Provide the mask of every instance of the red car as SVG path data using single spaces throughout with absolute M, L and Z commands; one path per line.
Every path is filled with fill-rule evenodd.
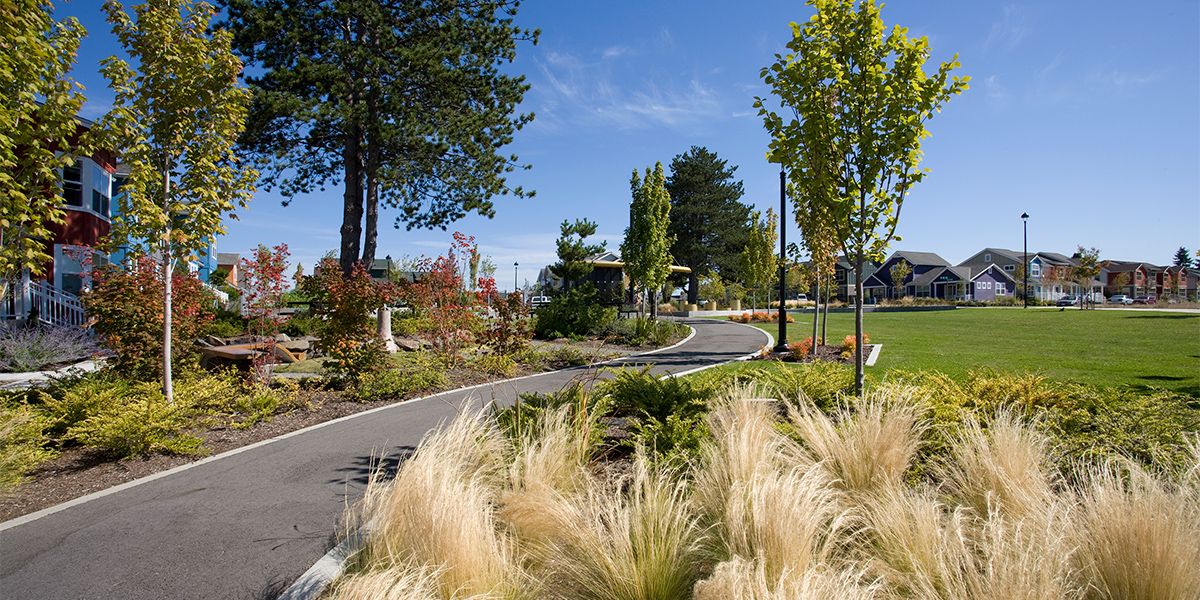
M 1138 296 L 1133 301 L 1134 304 L 1155 304 L 1157 299 L 1153 296 Z

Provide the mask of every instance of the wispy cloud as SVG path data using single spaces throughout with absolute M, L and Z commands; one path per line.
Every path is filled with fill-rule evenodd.
M 985 93 L 990 103 L 994 106 L 1003 108 L 1011 102 L 1011 95 L 1007 88 L 999 79 L 997 75 L 992 75 L 983 80 L 983 85 Z
M 631 48 L 619 45 L 617 46 L 613 46 L 606 49 L 602 52 L 602 58 L 609 59 L 617 58 L 628 54 L 631 52 Z
M 533 88 L 529 94 L 539 118 L 534 122 L 536 127 L 551 131 L 569 128 L 589 127 L 635 130 L 663 127 L 675 128 L 693 126 L 726 114 L 718 93 L 698 76 L 683 81 L 658 73 L 647 73 L 630 64 L 630 57 L 638 53 L 625 47 L 612 47 L 601 52 L 601 61 L 588 62 L 569 54 L 550 52 L 539 63 L 538 77 L 532 80 Z M 631 77 L 627 73 L 638 73 L 637 78 Z
M 1029 11 L 1023 7 L 1012 5 L 1008 5 L 1003 8 L 1004 17 L 993 24 L 988 36 L 983 45 L 984 49 L 999 48 L 1006 51 L 1015 49 L 1021 42 L 1025 38 L 1032 32 L 1032 28 L 1029 24 Z

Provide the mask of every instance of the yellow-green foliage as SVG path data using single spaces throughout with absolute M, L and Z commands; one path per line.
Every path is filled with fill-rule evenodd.
M 179 402 L 172 404 L 166 401 L 157 383 L 138 383 L 130 385 L 129 394 L 112 403 L 101 407 L 82 421 L 70 427 L 67 432 L 68 437 L 90 447 L 108 450 L 123 457 L 147 454 L 151 452 L 166 452 L 188 454 L 198 451 L 202 440 L 183 431 L 191 424 L 191 407 Z
M 836 407 L 840 398 L 853 391 L 854 379 L 854 370 L 826 360 L 796 365 L 758 364 L 733 372 L 715 369 L 698 374 L 697 378 L 714 388 L 718 388 L 735 384 L 754 384 L 766 398 L 774 398 L 793 403 L 797 398 L 807 398 L 824 410 L 830 410 Z
M 1050 438 L 1047 449 L 1051 462 L 1064 472 L 1073 464 L 1082 461 L 1097 463 L 1114 458 L 1130 458 L 1145 466 L 1151 465 L 1177 472 L 1190 465 L 1183 435 L 1200 429 L 1200 410 L 1190 405 L 1189 398 L 1163 390 L 1147 392 L 1101 388 L 1052 380 L 1037 374 L 1020 374 L 984 370 L 970 372 L 964 380 L 956 380 L 936 372 L 900 374 L 878 385 L 887 394 L 904 388 L 929 406 L 932 429 L 927 450 L 934 455 L 946 455 L 949 443 L 963 421 L 977 418 L 985 429 L 994 415 L 1005 411 L 1033 419 L 1039 430 Z
M 360 374 L 356 383 L 347 393 L 360 402 L 367 402 L 385 398 L 398 399 L 412 392 L 433 389 L 444 385 L 445 379 L 442 366 L 434 356 L 418 352 L 409 365 Z
M 0 404 L 0 492 L 24 482 L 27 474 L 43 461 L 54 457 L 56 453 L 44 447 L 45 439 L 42 433 L 46 426 L 45 419 L 28 407 L 21 405 L 9 406 Z

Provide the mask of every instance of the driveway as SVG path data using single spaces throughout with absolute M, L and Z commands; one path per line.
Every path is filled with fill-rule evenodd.
M 336 420 L 233 451 L 0 524 L 0 598 L 55 599 L 275 598 L 334 545 L 345 509 L 361 498 L 370 473 L 382 463 L 392 465 L 415 448 L 428 430 L 483 402 L 511 403 L 520 392 L 553 392 L 576 378 L 590 376 L 589 370 L 577 369 L 532 376 L 401 403 Z M 615 364 L 652 365 L 655 373 L 678 373 L 735 360 L 770 342 L 761 330 L 729 322 L 688 318 L 697 335 L 675 348 L 617 360 Z

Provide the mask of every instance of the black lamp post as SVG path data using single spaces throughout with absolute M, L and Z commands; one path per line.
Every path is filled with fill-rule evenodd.
M 516 260 L 514 263 L 514 292 L 518 292 L 518 268 L 519 264 Z
M 1024 276 L 1023 294 L 1024 298 L 1024 304 L 1023 308 L 1028 308 L 1028 299 L 1029 293 L 1028 289 L 1029 267 L 1027 241 L 1027 220 L 1030 216 L 1026 213 L 1022 213 L 1021 217 L 1023 221 L 1023 238 L 1024 266 L 1023 270 Z
M 774 348 L 774 352 L 788 352 L 788 344 L 786 333 L 785 290 L 786 260 L 785 254 L 786 238 L 786 178 L 784 166 L 781 161 L 780 182 L 780 245 L 779 268 L 779 300 L 780 304 L 778 316 L 779 326 L 778 343 Z

